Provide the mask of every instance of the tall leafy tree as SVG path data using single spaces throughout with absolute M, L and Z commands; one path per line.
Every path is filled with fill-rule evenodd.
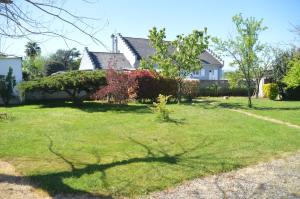
M 279 95 L 284 99 L 286 98 L 286 94 L 285 89 L 286 85 L 283 81 L 283 79 L 287 74 L 290 68 L 290 61 L 295 53 L 295 51 L 294 49 L 288 50 L 284 50 L 280 49 L 276 48 L 278 49 L 273 49 L 274 55 L 274 60 L 272 66 L 272 77 L 273 79 L 276 83 L 278 85 Z
M 253 75 L 252 71 L 255 66 L 257 59 L 257 53 L 261 51 L 263 47 L 259 41 L 259 36 L 262 31 L 266 30 L 266 27 L 262 25 L 263 20 L 258 20 L 253 17 L 248 18 L 244 18 L 240 13 L 232 18 L 234 24 L 235 24 L 237 35 L 233 38 L 231 37 L 226 40 L 222 40 L 218 38 L 213 38 L 213 40 L 216 45 L 216 49 L 222 52 L 233 60 L 231 65 L 237 66 L 242 73 L 245 80 L 248 92 L 248 106 L 252 108 L 252 103 L 251 98 L 252 94 L 251 91 Z
M 297 52 L 299 53 L 295 53 L 292 60 L 290 60 L 289 65 L 290 65 L 290 69 L 287 73 L 285 77 L 283 78 L 283 82 L 286 83 L 288 88 L 295 88 L 300 86 L 300 51 Z
M 80 54 L 80 52 L 75 48 L 71 48 L 73 49 L 65 50 L 61 49 L 57 50 L 54 54 L 50 56 L 49 60 L 52 62 L 54 62 L 62 64 L 64 66 L 64 70 L 78 70 L 79 66 L 79 62 L 78 62 Z
M 168 42 L 165 41 L 166 37 L 165 29 L 158 30 L 154 27 L 150 32 L 149 37 L 150 41 L 155 50 L 155 54 L 150 57 L 152 64 L 148 65 L 156 65 L 162 74 L 167 77 L 172 77 L 178 79 L 178 94 L 177 92 L 178 102 L 181 102 L 183 80 L 186 76 L 192 72 L 200 70 L 201 66 L 201 61 L 199 58 L 200 54 L 208 47 L 209 39 L 206 28 L 202 31 L 194 30 L 191 34 L 187 35 L 178 35 L 174 41 Z

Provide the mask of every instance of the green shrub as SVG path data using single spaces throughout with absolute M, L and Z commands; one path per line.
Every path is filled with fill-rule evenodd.
M 170 111 L 168 110 L 166 106 L 169 98 L 172 96 L 168 95 L 170 96 L 166 96 L 159 94 L 158 98 L 157 99 L 158 102 L 157 103 L 155 102 L 153 103 L 154 107 L 154 111 L 158 113 L 161 120 L 162 119 L 164 121 L 168 121 L 170 119 L 169 116 Z
M 278 91 L 278 85 L 274 83 L 269 83 L 271 84 L 264 84 L 263 87 L 263 91 L 264 97 L 266 97 L 272 100 L 275 100 L 277 97 L 279 92 Z
M 19 85 L 19 89 L 24 93 L 32 91 L 41 91 L 51 93 L 59 91 L 63 91 L 69 95 L 71 99 L 74 103 L 81 103 L 84 97 L 89 96 L 90 93 L 93 92 L 100 87 L 106 85 L 106 81 L 105 74 L 101 71 L 72 71 L 45 77 L 41 78 L 37 80 L 23 82 Z M 87 95 L 80 96 L 81 91 L 85 91 Z

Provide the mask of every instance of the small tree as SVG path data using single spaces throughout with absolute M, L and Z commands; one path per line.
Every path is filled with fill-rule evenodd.
M 10 66 L 9 69 L 9 70 L 6 76 L 0 76 L 0 95 L 3 100 L 4 104 L 7 105 L 8 105 L 10 101 L 13 96 L 13 90 L 16 85 L 15 75 L 14 77 L 13 74 L 13 70 Z
M 64 70 L 78 70 L 79 66 L 79 62 L 77 60 L 79 59 L 80 53 L 76 48 L 72 48 L 72 49 L 65 50 L 61 49 L 57 50 L 56 53 L 52 54 L 49 58 L 50 62 L 54 62 L 62 64 L 64 66 Z
M 157 103 L 155 102 L 153 103 L 154 107 L 154 111 L 158 113 L 161 120 L 162 119 L 163 121 L 167 121 L 171 118 L 169 116 L 170 110 L 166 107 L 168 100 L 171 96 L 166 96 L 159 94 L 158 98 L 157 99 Z
M 202 52 L 208 47 L 208 43 L 209 37 L 207 34 L 207 30 L 206 28 L 202 31 L 195 30 L 190 34 L 186 36 L 184 35 L 178 35 L 174 41 L 170 42 L 165 41 L 166 36 L 165 29 L 158 30 L 154 27 L 150 32 L 149 37 L 150 41 L 155 50 L 155 54 L 149 58 L 153 64 L 147 64 L 151 66 L 156 65 L 163 76 L 176 78 L 178 83 L 178 92 L 177 97 L 179 103 L 181 100 L 183 79 L 192 72 L 200 70 L 201 66 L 201 61 L 199 57 Z
M 294 55 L 300 54 L 299 52 L 297 53 L 298 52 L 294 49 L 288 50 L 277 49 L 273 49 L 274 57 L 275 57 L 272 66 L 272 77 L 273 79 L 276 83 L 278 86 L 279 94 L 284 100 L 286 97 L 286 88 L 285 90 L 286 85 L 283 80 L 284 78 L 287 74 L 290 69 L 291 65 L 290 62 L 293 58 L 294 57 L 298 57 Z
M 233 16 L 233 22 L 235 25 L 237 32 L 237 36 L 234 38 L 230 38 L 226 41 L 222 41 L 221 39 L 215 38 L 213 40 L 216 45 L 216 49 L 233 59 L 231 65 L 238 66 L 238 69 L 242 72 L 244 80 L 245 80 L 248 92 L 248 106 L 252 107 L 251 97 L 252 95 L 251 91 L 253 76 L 253 69 L 257 60 L 257 53 L 262 50 L 262 46 L 259 42 L 259 35 L 262 31 L 266 30 L 266 27 L 262 26 L 262 20 L 257 20 L 253 17 L 247 18 L 243 18 L 241 14 Z

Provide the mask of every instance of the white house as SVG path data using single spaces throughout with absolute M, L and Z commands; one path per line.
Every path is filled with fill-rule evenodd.
M 8 72 L 10 67 L 13 69 L 13 74 L 15 77 L 17 84 L 22 81 L 22 59 L 21 57 L 9 56 L 0 56 L 0 75 L 7 75 Z M 17 90 L 15 88 L 15 94 L 17 94 Z
M 155 53 L 155 49 L 151 45 L 149 39 L 128 37 L 124 37 L 119 33 L 111 36 L 112 40 L 112 52 L 93 52 L 88 50 L 88 48 L 85 48 L 79 70 L 86 70 L 105 69 L 112 68 L 120 70 L 134 70 L 138 68 L 139 64 L 142 59 L 149 59 L 149 57 Z M 210 50 L 206 50 L 198 57 L 202 62 L 202 69 L 189 75 L 186 79 L 211 80 L 218 80 L 222 79 L 223 73 L 222 68 L 224 64 L 222 60 L 215 54 Z

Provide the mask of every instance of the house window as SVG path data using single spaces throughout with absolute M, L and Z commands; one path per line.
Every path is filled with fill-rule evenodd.
M 195 71 L 194 73 L 195 75 L 199 75 L 199 71 Z

